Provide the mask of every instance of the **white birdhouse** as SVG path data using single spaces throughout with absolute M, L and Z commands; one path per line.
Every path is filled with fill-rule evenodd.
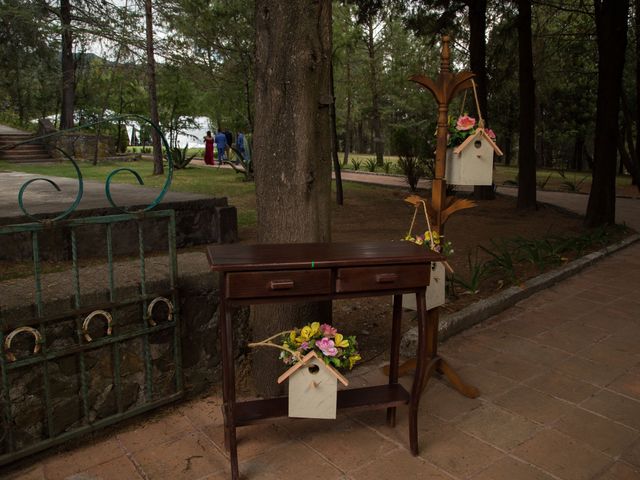
M 278 378 L 279 384 L 289 379 L 288 411 L 289 417 L 304 418 L 336 419 L 337 393 L 337 380 L 347 387 L 349 381 L 332 367 L 325 364 L 313 350 L 303 357 L 302 361 L 297 363 Z
M 493 152 L 502 157 L 503 153 L 486 132 L 484 128 L 478 128 L 474 134 L 466 138 L 465 141 L 456 147 L 447 149 L 446 166 L 446 183 L 454 185 L 492 185 L 493 163 Z
M 431 265 L 430 282 L 426 290 L 426 303 L 427 311 L 445 304 L 445 285 L 446 281 L 445 268 L 443 262 L 432 262 Z M 403 294 L 403 307 L 412 310 L 417 310 L 416 298 L 415 294 Z

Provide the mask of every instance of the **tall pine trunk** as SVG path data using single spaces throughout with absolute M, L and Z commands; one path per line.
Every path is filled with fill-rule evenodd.
M 531 4 L 530 0 L 518 0 L 518 28 L 519 72 L 520 117 L 519 134 L 519 154 L 518 159 L 519 163 L 518 178 L 519 182 L 517 205 L 517 210 L 532 210 L 536 208 L 536 166 L 535 143 L 535 82 L 533 72 L 532 37 L 531 19 L 532 20 Z
M 352 95 L 353 91 L 352 84 L 352 74 L 351 69 L 352 49 L 351 45 L 348 45 L 346 59 L 346 84 L 347 89 L 345 122 L 344 145 L 344 154 L 342 164 L 346 166 L 348 163 L 351 147 L 352 131 L 352 101 L 353 103 Z
M 60 124 L 60 129 L 68 129 L 73 128 L 74 124 L 75 82 L 75 67 L 73 55 L 73 37 L 71 23 L 71 7 L 70 0 L 60 0 L 60 18 L 62 33 L 62 58 L 61 62 L 62 72 L 62 98 Z
M 376 56 L 376 51 L 374 33 L 373 18 L 369 17 L 367 24 L 367 37 L 366 41 L 369 63 L 370 82 L 372 97 L 372 115 L 373 140 L 374 151 L 376 155 L 376 164 L 383 167 L 384 161 L 384 141 L 382 137 L 382 131 L 380 107 L 380 88 L 378 82 L 378 68 Z
M 636 169 L 640 172 L 640 0 L 635 0 L 635 36 L 636 76 L 636 139 L 635 143 L 636 151 Z M 640 182 L 634 179 L 633 182 L 638 188 L 640 191 Z
M 598 83 L 594 151 L 594 166 L 592 176 L 592 184 L 586 213 L 585 224 L 590 227 L 615 223 L 616 181 L 618 124 L 619 107 L 622 88 L 622 79 L 627 39 L 627 25 L 629 0 L 594 0 L 598 55 Z
M 156 86 L 156 80 L 154 50 L 152 4 L 152 0 L 145 0 L 146 38 L 147 62 L 147 79 L 149 98 L 150 114 L 151 120 L 155 125 L 159 126 L 159 119 Z M 160 136 L 154 129 L 151 129 L 153 152 L 153 158 L 154 166 L 153 171 L 154 175 L 164 174 L 162 154 L 162 146 Z
M 471 70 L 475 75 L 476 88 L 480 110 L 478 117 L 481 113 L 486 124 L 488 112 L 487 103 L 487 82 L 486 59 L 486 18 L 487 0 L 470 0 L 469 5 L 470 43 L 470 64 Z M 493 186 L 474 186 L 474 197 L 478 199 L 490 200 L 495 198 Z
M 256 64 L 254 154 L 258 235 L 259 243 L 275 243 L 326 242 L 330 240 L 330 203 L 331 185 L 330 112 L 332 100 L 330 84 L 332 0 L 293 0 L 286 2 L 279 0 L 256 0 Z M 253 306 L 250 322 L 254 339 L 261 339 L 309 321 L 330 321 L 330 304 L 310 304 Z M 271 349 L 253 351 L 252 374 L 256 390 L 263 395 L 272 395 L 280 391 L 275 381 L 283 366 Z

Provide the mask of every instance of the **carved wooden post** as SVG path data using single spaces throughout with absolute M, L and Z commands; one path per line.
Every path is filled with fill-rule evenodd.
M 435 212 L 435 221 L 431 228 L 439 234 L 444 234 L 444 222 L 443 211 L 447 207 L 445 171 L 446 167 L 446 155 L 448 136 L 448 106 L 455 94 L 464 89 L 472 87 L 472 79 L 475 75 L 470 72 L 460 72 L 454 75 L 450 70 L 450 60 L 449 35 L 443 35 L 440 67 L 440 71 L 435 81 L 428 77 L 421 75 L 414 75 L 410 79 L 431 92 L 438 104 L 437 137 L 437 144 L 435 158 L 435 173 L 432 185 L 432 197 L 431 204 Z M 478 396 L 479 392 L 475 387 L 465 384 L 446 362 L 437 352 L 439 315 L 440 307 L 428 311 L 428 322 L 427 349 L 431 359 L 435 364 L 435 370 L 447 377 L 454 388 L 467 397 L 474 398 Z M 428 369 L 428 375 L 433 373 L 434 369 Z M 424 383 L 426 386 L 427 378 Z

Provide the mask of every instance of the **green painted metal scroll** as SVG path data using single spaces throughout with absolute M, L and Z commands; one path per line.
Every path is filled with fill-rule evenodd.
M 110 173 L 105 184 L 105 196 L 118 213 L 103 216 L 68 218 L 79 206 L 84 190 L 81 169 L 72 157 L 62 152 L 75 168 L 79 185 L 75 200 L 66 210 L 45 221 L 25 209 L 23 198 L 29 186 L 37 181 L 46 182 L 59 191 L 60 187 L 51 179 L 37 177 L 24 183 L 18 193 L 18 203 L 24 214 L 34 222 L 0 227 L 0 242 L 9 241 L 17 235 L 32 252 L 31 270 L 32 292 L 25 292 L 19 307 L 6 307 L 7 298 L 3 296 L 3 278 L 0 283 L 0 466 L 174 401 L 183 395 L 175 213 L 171 210 L 152 210 L 159 204 L 169 188 L 173 173 L 173 164 L 165 137 L 156 125 L 137 115 L 126 115 L 103 120 L 76 129 L 116 120 L 133 119 L 150 123 L 159 133 L 167 151 L 168 169 L 166 182 L 152 203 L 140 211 L 132 211 L 116 204 L 111 195 L 110 186 L 115 175 L 125 172 L 133 175 L 143 185 L 141 176 L 131 168 L 119 168 Z M 49 233 L 62 232 L 70 246 L 70 261 L 57 265 L 55 274 L 61 277 L 69 303 L 47 298 L 46 286 L 54 273 L 44 273 L 42 252 Z M 144 232 L 148 229 L 166 232 L 163 256 L 166 270 L 159 280 L 150 281 L 147 270 L 149 261 Z M 88 228 L 102 232 L 105 258 L 101 262 L 93 258 L 91 267 L 82 266 L 82 230 Z M 135 258 L 118 258 L 115 252 L 122 241 L 137 242 Z M 117 268 L 126 268 L 128 278 L 137 273 L 134 284 L 119 284 Z M 123 240 L 122 229 L 127 228 L 134 232 Z M 88 274 L 92 275 L 90 288 L 83 285 Z

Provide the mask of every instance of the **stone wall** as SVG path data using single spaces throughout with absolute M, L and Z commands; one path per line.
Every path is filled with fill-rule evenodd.
M 81 131 L 76 131 L 72 132 L 64 132 L 59 135 L 54 136 L 44 139 L 43 142 L 50 156 L 57 159 L 62 159 L 66 157 L 58 150 L 62 150 L 75 159 L 92 159 L 95 157 L 96 143 L 98 144 L 98 158 L 107 157 L 115 155 L 117 151 L 116 139 L 108 135 L 101 134 L 99 138 L 93 133 L 89 133 Z M 44 119 L 40 119 L 38 129 L 38 136 L 54 133 L 58 131 L 50 120 Z
M 238 240 L 237 215 L 235 207 L 228 205 L 226 198 L 212 198 L 208 199 L 162 203 L 156 210 L 174 209 L 176 218 L 176 247 L 180 248 L 213 243 L 232 243 Z M 47 235 L 42 235 L 40 247 L 40 258 L 45 261 L 69 261 L 72 253 L 70 229 L 64 226 L 63 221 L 47 230 Z M 102 225 L 87 225 L 76 229 L 76 240 L 79 257 L 106 257 L 106 227 Z M 0 261 L 29 261 L 33 258 L 31 234 L 23 232 L 2 236 L 3 247 L 0 251 Z M 117 256 L 138 254 L 138 236 L 136 220 L 113 224 L 113 253 Z M 159 226 L 167 222 L 160 222 L 156 219 L 145 220 L 142 215 L 145 248 L 145 252 L 165 252 L 167 248 L 167 230 Z M 122 213 L 114 209 L 101 208 L 76 211 L 70 218 L 74 219 Z M 32 222 L 26 217 L 0 218 L 0 226 Z M 132 210 L 142 210 L 144 205 L 128 207 Z
M 52 419 L 53 436 L 81 427 L 84 409 L 81 395 L 80 364 L 84 362 L 89 420 L 93 422 L 117 413 L 116 388 L 120 388 L 123 412 L 145 404 L 146 394 L 145 337 L 130 338 L 119 343 L 117 349 L 120 366 L 120 387 L 114 381 L 114 344 L 105 345 L 81 355 L 70 350 L 76 345 L 87 342 L 77 334 L 75 317 L 67 316 L 74 299 L 70 296 L 44 303 L 45 315 L 60 315 L 39 328 L 45 335 L 49 353 L 66 351 L 64 356 L 47 362 Z M 180 337 L 185 395 L 192 395 L 221 382 L 220 353 L 218 338 L 218 294 L 217 276 L 210 273 L 198 273 L 181 276 L 179 282 L 179 299 Z M 26 448 L 47 438 L 43 368 L 41 363 L 10 371 L 8 376 L 13 419 L 14 435 L 18 449 Z M 174 393 L 176 368 L 173 355 L 173 342 L 172 329 L 149 335 L 148 344 L 151 360 L 153 400 Z M 137 330 L 143 323 L 140 303 L 134 303 L 109 310 L 114 314 L 113 336 L 124 336 Z M 2 312 L 2 329 L 6 336 L 21 320 L 34 317 L 33 308 L 25 295 L 25 303 Z M 235 311 L 233 320 L 236 345 L 245 344 L 248 334 L 248 308 Z M 11 349 L 19 359 L 32 357 L 33 340 L 29 335 L 21 334 L 16 337 Z M 82 293 L 81 305 L 99 304 L 109 297 L 106 290 Z M 89 332 L 94 342 L 106 337 L 105 322 L 97 319 L 91 323 Z M 125 285 L 117 289 L 115 298 L 129 298 L 138 292 L 138 285 Z M 169 288 L 165 280 L 150 282 L 146 287 L 148 292 L 160 292 Z M 159 325 L 166 321 L 166 311 L 162 307 L 154 309 L 154 318 Z M 4 442 L 0 442 L 0 455 L 6 452 Z M 236 348 L 238 359 L 245 353 L 240 348 Z

